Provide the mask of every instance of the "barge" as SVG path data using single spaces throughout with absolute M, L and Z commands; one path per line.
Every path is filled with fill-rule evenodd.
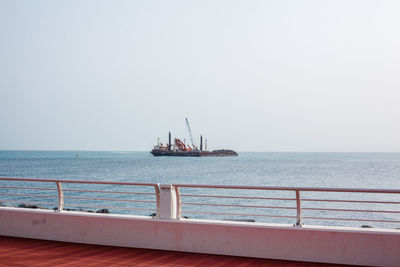
M 220 149 L 211 151 L 207 151 L 207 144 L 205 144 L 205 150 L 203 150 L 203 138 L 200 134 L 200 145 L 199 147 L 194 143 L 188 121 L 186 117 L 186 122 L 189 133 L 191 140 L 192 145 L 186 144 L 182 140 L 178 138 L 174 138 L 174 144 L 172 144 L 171 139 L 171 132 L 169 132 L 168 137 L 168 142 L 165 146 L 158 140 L 157 145 L 152 149 L 150 153 L 154 156 L 173 156 L 196 157 L 203 157 L 208 156 L 219 157 L 234 156 L 238 156 L 238 153 L 232 150 L 226 149 Z

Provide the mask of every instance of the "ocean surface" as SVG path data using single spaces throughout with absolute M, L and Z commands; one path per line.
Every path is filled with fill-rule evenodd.
M 0 177 L 8 177 L 97 181 L 137 182 L 167 184 L 171 183 L 188 184 L 235 185 L 270 186 L 303 187 L 363 188 L 378 189 L 400 189 L 400 153 L 243 153 L 239 153 L 239 157 L 154 157 L 148 152 L 98 152 L 76 151 L 0 151 Z M 23 197 L 4 195 L 0 195 L 0 202 L 7 205 L 15 205 Z M 216 211 L 214 207 L 188 205 L 187 210 L 200 211 Z M 377 207 L 369 206 L 368 209 L 382 209 L 400 211 L 400 205 L 386 205 Z M 385 219 L 400 220 L 399 214 L 376 214 L 377 218 L 383 215 Z M 209 218 L 215 215 L 188 213 L 189 217 Z M 280 218 L 261 218 L 255 217 L 255 221 L 264 221 L 279 222 Z M 293 196 L 293 192 L 273 192 L 282 198 Z M 380 195 L 371 194 L 367 196 L 363 195 L 360 199 L 381 199 Z M 233 218 L 233 207 L 228 207 L 227 214 L 223 218 Z M 238 211 L 242 214 L 264 213 L 265 211 Z M 331 222 L 319 221 L 319 224 L 342 225 L 336 221 Z M 262 192 L 244 192 L 245 195 L 260 196 Z M 399 195 L 389 195 L 391 201 L 400 201 Z M 336 194 L 334 198 L 345 199 L 349 195 Z M 0 188 L 0 193 L 6 194 L 12 189 Z M 247 200 L 232 200 L 232 203 L 247 203 Z M 205 194 L 215 194 L 217 190 L 209 189 Z M 10 182 L 0 181 L 0 185 L 10 186 Z M 323 197 L 318 193 L 310 194 L 310 197 Z M 232 190 L 226 194 L 236 195 L 238 193 Z M 186 192 L 201 192 L 196 189 L 191 189 Z M 7 203 L 4 200 L 12 198 L 14 202 Z M 291 222 L 294 220 L 288 217 L 285 222 Z M 123 210 L 118 213 L 128 213 L 132 212 Z M 329 197 L 333 197 L 332 193 L 325 193 Z M 323 210 L 319 211 L 319 215 L 324 214 Z M 325 215 L 329 217 L 334 216 L 330 213 Z M 143 215 L 150 211 L 141 211 Z M 189 197 L 187 202 L 194 202 Z M 389 227 L 397 227 L 391 223 Z M 206 199 L 208 202 L 217 200 Z M 295 211 L 289 211 L 292 216 Z M 353 222 L 357 225 L 363 222 Z M 352 204 L 353 208 L 359 204 Z M 109 206 L 106 202 L 103 206 Z

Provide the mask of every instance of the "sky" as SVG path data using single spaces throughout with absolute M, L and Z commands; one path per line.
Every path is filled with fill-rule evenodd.
M 60 1 L 0 0 L 0 150 L 77 150 L 150 151 L 159 138 L 166 143 L 169 130 L 176 137 L 189 140 L 185 117 L 189 119 L 192 132 L 198 144 L 200 134 L 207 138 L 209 149 L 229 148 L 239 151 L 292 152 L 400 152 L 400 1 L 340 0 L 335 1 L 267 0 L 138 1 Z

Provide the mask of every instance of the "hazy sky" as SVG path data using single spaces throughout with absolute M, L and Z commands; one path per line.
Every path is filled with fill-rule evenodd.
M 209 149 L 230 148 L 239 151 L 400 151 L 400 1 L 339 1 L 284 1 L 244 1 L 186 1 L 27 1 L 0 1 L 0 149 L 55 150 L 110 150 L 149 151 L 160 136 L 165 143 L 169 129 L 176 136 L 189 139 L 184 118 L 189 118 L 195 139 L 201 134 L 208 138 Z

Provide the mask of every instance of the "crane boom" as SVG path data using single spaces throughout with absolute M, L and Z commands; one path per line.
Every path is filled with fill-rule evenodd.
M 186 122 L 190 137 L 191 141 L 193 147 L 196 147 L 194 143 L 192 135 L 190 126 L 187 118 L 185 118 Z

